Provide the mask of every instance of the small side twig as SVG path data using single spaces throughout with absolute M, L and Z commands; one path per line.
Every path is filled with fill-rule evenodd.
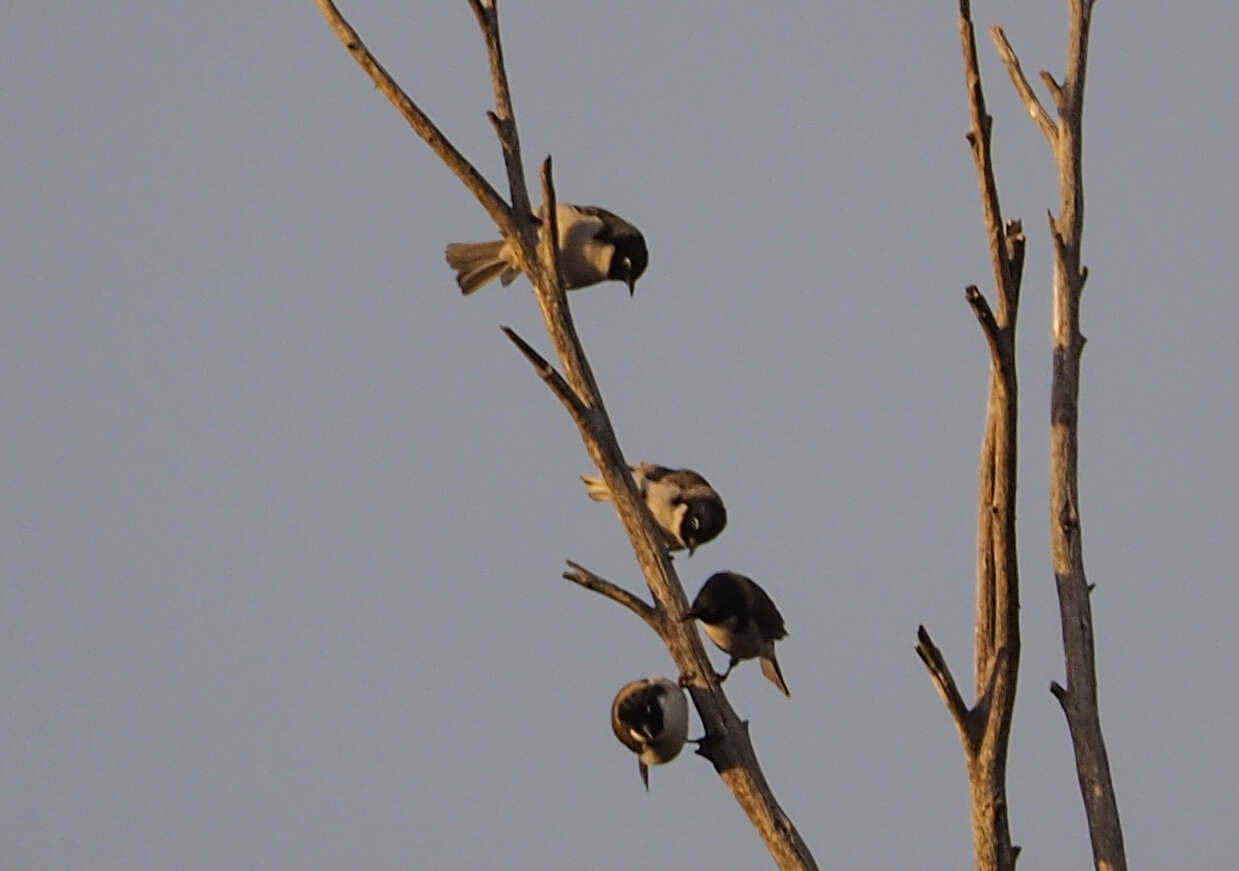
M 1015 851 L 1011 842 L 1005 782 L 1005 766 L 1019 665 L 1019 607 L 1015 515 L 1017 403 L 1018 386 L 1014 340 L 1024 251 L 1020 222 L 1004 224 L 992 156 L 992 119 L 986 109 L 969 0 L 959 0 L 959 31 L 971 124 L 967 136 L 975 166 L 994 278 L 994 308 L 975 285 L 964 292 L 991 350 L 988 398 L 979 463 L 974 655 L 973 664 L 976 699 L 971 709 L 964 703 L 941 654 L 921 627 L 916 648 L 959 731 L 969 782 L 974 853 L 977 867 L 999 871 L 1013 871 Z
M 561 574 L 563 578 L 601 595 L 623 606 L 639 617 L 654 631 L 661 636 L 661 627 L 658 620 L 658 612 L 652 607 L 633 593 L 599 576 L 570 559 L 567 564 L 572 569 Z
M 551 291 L 566 308 L 567 302 L 560 267 L 559 232 L 557 214 L 557 198 L 552 175 L 552 158 L 548 155 L 543 162 L 540 173 L 540 178 L 543 197 L 544 220 L 545 224 L 541 239 L 541 253 L 544 266 L 551 281 Z
M 925 627 L 922 625 L 918 627 L 915 650 L 930 673 L 931 680 L 946 706 L 962 737 L 971 740 L 969 725 L 969 710 L 960 693 L 950 670 L 940 650 L 934 643 Z
M 1013 289 L 1010 263 L 1006 254 L 1002 216 L 991 153 L 991 139 L 992 117 L 988 114 L 980 74 L 970 0 L 959 0 L 959 28 L 971 122 L 967 138 L 972 150 L 977 174 L 995 279 L 997 298 L 996 319 L 1001 326 L 1014 322 L 1017 302 Z
M 1057 110 L 1061 112 L 1064 105 L 1064 96 L 1062 88 L 1049 71 L 1042 70 L 1039 74 L 1042 81 L 1051 95 L 1053 101 Z
M 588 425 L 589 411 L 560 373 L 541 355 L 510 327 L 501 325 L 501 330 L 533 365 L 537 373 L 566 408 L 576 423 L 583 427 Z
M 1058 136 L 1057 126 L 1039 100 L 1025 76 L 1017 56 L 1001 27 L 993 24 L 990 29 L 991 38 L 999 54 L 1007 69 L 1014 87 L 1024 103 L 1030 116 L 1040 129 L 1052 149 L 1056 147 Z
M 998 325 L 988 302 L 976 285 L 969 285 L 965 290 L 965 296 L 966 300 L 972 308 L 985 336 L 995 365 L 999 364 L 1001 359 L 1000 340 L 1001 329 Z

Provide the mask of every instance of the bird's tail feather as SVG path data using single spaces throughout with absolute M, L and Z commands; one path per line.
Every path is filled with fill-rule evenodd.
M 784 695 L 790 697 L 790 693 L 783 678 L 779 664 L 773 654 L 761 657 L 761 669 L 764 676 L 777 686 Z
M 503 248 L 505 243 L 503 240 L 474 243 L 452 243 L 446 247 L 446 259 L 449 266 L 457 271 L 457 281 L 464 295 L 471 294 L 497 277 L 501 277 L 505 286 L 510 283 L 518 274 L 503 257 Z
M 604 480 L 600 477 L 581 476 L 582 481 L 586 487 L 587 493 L 592 500 L 603 502 L 608 502 L 612 501 L 611 493 Z

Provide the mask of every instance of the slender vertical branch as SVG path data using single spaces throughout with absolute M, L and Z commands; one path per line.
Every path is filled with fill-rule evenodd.
M 1007 309 L 1016 305 L 1017 283 L 1012 281 L 1009 270 L 1010 264 L 1005 252 L 1004 230 L 990 150 L 990 133 L 992 118 L 987 112 L 978 63 L 975 34 L 970 11 L 970 0 L 959 0 L 959 27 L 965 74 L 965 82 L 968 92 L 971 125 L 967 137 L 972 148 L 984 213 L 984 217 L 998 297 L 997 318 L 1001 326 L 1013 320 Z
M 512 196 L 513 209 L 519 214 L 526 215 L 531 212 L 510 90 L 503 55 L 498 19 L 497 0 L 468 0 L 485 40 L 496 107 L 492 115 L 499 137 Z
M 1049 220 L 1054 252 L 1052 325 L 1053 353 L 1050 442 L 1050 525 L 1051 551 L 1059 601 L 1067 687 L 1051 686 L 1065 713 L 1074 751 L 1078 778 L 1087 818 L 1095 866 L 1100 871 L 1126 871 L 1126 861 L 1123 837 L 1098 708 L 1090 587 L 1085 576 L 1078 485 L 1078 403 L 1081 356 L 1086 341 L 1080 330 L 1080 302 L 1088 272 L 1081 264 L 1084 199 L 1082 172 L 1083 112 L 1087 55 L 1093 0 L 1069 0 L 1069 29 L 1065 76 L 1053 94 L 1058 111 L 1054 151 L 1058 168 L 1059 212 Z M 1053 78 L 1046 73 L 1042 79 L 1052 84 Z
M 1011 843 L 1006 794 L 1006 762 L 1015 701 L 1020 653 L 1019 598 L 1015 519 L 1018 387 L 1014 341 L 1025 242 L 1019 221 L 1004 225 L 991 153 L 991 118 L 987 112 L 978 64 L 975 34 L 968 0 L 959 0 L 959 28 L 971 123 L 967 136 L 974 160 L 994 278 L 996 307 L 992 310 L 984 295 L 973 285 L 965 294 L 980 324 L 990 352 L 988 399 L 979 460 L 974 673 L 976 700 L 971 708 L 961 711 L 943 659 L 922 628 L 917 648 L 959 731 L 969 779 L 975 866 L 982 871 L 1012 871 L 1020 849 Z
M 637 607 L 635 598 L 625 599 L 616 588 L 574 573 L 570 579 L 623 603 L 657 629 L 693 699 L 707 734 L 700 751 L 714 766 L 781 869 L 807 871 L 817 867 L 813 857 L 766 783 L 749 737 L 747 724 L 739 719 L 721 689 L 694 625 L 681 619 L 689 605 L 656 525 L 637 493 L 597 385 L 576 332 L 556 265 L 555 234 L 539 249 L 530 212 L 516 124 L 505 69 L 494 0 L 469 0 L 486 45 L 497 106 L 490 116 L 503 149 L 513 209 L 491 209 L 492 191 L 471 182 L 477 174 L 437 130 L 422 123 L 410 123 L 488 208 L 504 236 L 513 241 L 519 259 L 533 286 L 547 331 L 565 373 L 562 379 L 530 346 L 513 333 L 509 335 L 572 414 L 588 452 L 606 482 L 655 602 L 649 614 Z M 372 57 L 330 0 L 316 0 L 325 17 L 356 59 L 402 111 L 413 105 Z M 553 227 L 555 195 L 549 159 L 543 166 L 542 181 L 546 226 Z

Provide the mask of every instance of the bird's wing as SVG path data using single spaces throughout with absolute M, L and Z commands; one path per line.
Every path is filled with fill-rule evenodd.
M 677 470 L 666 470 L 659 480 L 665 485 L 672 486 L 678 490 L 680 502 L 695 499 L 719 499 L 718 495 L 704 477 L 690 469 L 679 469 Z
M 597 230 L 602 232 L 594 237 L 602 241 L 614 241 L 619 238 L 636 237 L 641 235 L 635 226 L 609 211 L 596 206 L 571 206 L 580 215 L 589 216 L 597 221 Z
M 750 581 L 752 598 L 751 605 L 751 616 L 764 637 L 774 640 L 784 638 L 787 634 L 784 619 L 772 600 L 766 592 L 758 585 Z
M 672 473 L 672 469 L 651 463 L 640 463 L 630 467 L 634 477 L 640 477 L 652 481 L 657 481 Z
M 562 203 L 557 205 L 557 219 L 561 248 L 566 246 L 566 241 L 570 238 L 583 242 L 588 239 L 597 238 L 599 233 L 604 229 L 605 223 L 598 210 L 591 207 L 584 207 Z

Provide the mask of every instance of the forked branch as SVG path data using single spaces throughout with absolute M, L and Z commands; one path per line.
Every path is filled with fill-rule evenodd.
M 410 99 L 368 49 L 357 33 L 343 17 L 331 0 L 315 0 L 332 29 L 364 71 L 370 76 L 378 90 L 386 96 L 414 130 L 478 200 L 506 236 L 514 230 L 511 209 L 490 184 L 452 144 L 422 110 Z
M 1013 85 L 1026 106 L 1030 116 L 1040 129 L 1051 147 L 1055 146 L 1057 139 L 1057 127 L 1032 89 L 1023 72 L 1021 65 L 1002 28 L 994 24 L 990 29 L 991 38 L 1007 69 Z
M 959 28 L 971 124 L 967 136 L 976 170 L 994 278 L 995 311 L 977 286 L 969 286 L 965 294 L 982 330 L 990 352 L 989 389 L 979 467 L 976 585 L 976 626 L 973 670 L 976 700 L 971 708 L 964 702 L 944 658 L 923 627 L 919 629 L 917 649 L 959 732 L 969 779 L 975 866 L 982 871 L 1012 871 L 1019 849 L 1011 843 L 1005 784 L 1007 750 L 1015 700 L 1020 652 L 1018 569 L 1015 530 L 1017 383 L 1014 339 L 1024 256 L 1024 238 L 1018 220 L 1004 225 L 992 159 L 991 136 L 992 119 L 987 111 L 977 58 L 975 35 L 968 0 L 959 0 Z

